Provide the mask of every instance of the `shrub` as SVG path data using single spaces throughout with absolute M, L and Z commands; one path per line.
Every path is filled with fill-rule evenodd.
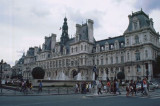
M 125 75 L 124 72 L 120 72 L 117 74 L 117 78 L 121 80 L 124 79 L 125 79 Z
M 32 75 L 34 79 L 44 79 L 45 73 L 45 71 L 40 67 L 35 67 L 32 71 Z

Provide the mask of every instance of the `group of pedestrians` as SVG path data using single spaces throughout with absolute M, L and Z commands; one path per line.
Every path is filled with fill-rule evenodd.
M 105 82 L 100 81 L 96 84 L 96 82 L 94 82 L 94 81 L 90 83 L 84 82 L 83 81 L 80 85 L 80 83 L 76 83 L 75 88 L 75 93 L 83 93 L 81 94 L 91 93 L 94 88 L 97 87 L 98 91 L 97 93 L 100 94 L 102 94 L 102 90 L 104 93 L 111 93 L 116 94 L 117 91 L 120 95 L 121 93 L 119 87 L 119 85 L 120 81 L 118 80 L 111 81 L 107 80 L 109 81 Z M 96 86 L 94 85 L 98 85 Z
M 92 88 L 92 84 L 91 83 L 83 82 L 80 84 L 81 83 L 76 83 L 75 88 L 75 93 L 79 93 L 86 94 L 88 92 L 92 93 L 91 92 Z
M 133 96 L 137 94 L 137 91 L 140 91 L 142 95 L 144 95 L 148 96 L 149 94 L 148 95 L 149 87 L 149 83 L 147 79 L 148 78 L 145 78 L 141 81 L 135 81 L 131 80 L 129 84 L 128 82 L 126 85 L 126 93 L 127 91 L 126 96 L 129 96 L 131 94 Z M 139 82 L 140 86 L 140 88 L 137 87 Z
M 22 80 L 20 84 L 20 92 L 21 92 L 25 93 L 29 91 L 28 90 L 31 92 L 32 92 L 32 86 L 33 88 L 31 81 L 27 80 L 28 81 L 24 81 Z
M 119 85 L 120 81 L 118 80 L 110 81 L 109 79 L 107 82 L 103 83 L 101 82 L 103 81 L 99 81 L 98 86 L 98 94 L 102 94 L 101 89 L 106 93 L 111 93 L 109 94 L 113 93 L 111 94 L 116 94 L 116 92 L 118 92 L 120 96 L 121 93 L 119 87 Z

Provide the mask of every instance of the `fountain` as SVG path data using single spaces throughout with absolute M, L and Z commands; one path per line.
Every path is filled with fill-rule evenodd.
M 106 80 L 107 77 L 105 73 L 104 73 L 102 77 L 102 80 Z
M 81 73 L 79 72 L 77 76 L 77 80 L 82 80 Z
M 62 70 L 60 74 L 59 80 L 65 80 L 65 75 Z

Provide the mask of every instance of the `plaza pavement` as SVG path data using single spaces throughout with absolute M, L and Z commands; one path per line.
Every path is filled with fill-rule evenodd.
M 39 95 L 35 96 L 27 95 L 29 96 L 0 96 L 0 106 L 160 106 L 160 89 L 158 89 L 153 92 L 150 92 L 150 96 L 149 97 L 137 95 L 138 96 L 133 96 L 126 97 L 124 92 L 123 91 L 121 95 L 113 96 L 114 95 L 98 96 L 90 97 L 86 96 L 89 94 L 81 94 L 63 95 L 47 95 L 43 96 Z

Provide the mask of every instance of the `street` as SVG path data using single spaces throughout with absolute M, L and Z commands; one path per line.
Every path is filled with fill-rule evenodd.
M 127 97 L 125 96 L 125 92 L 120 95 L 115 96 L 111 95 L 112 96 L 93 97 L 87 97 L 84 93 L 82 96 L 82 94 L 64 95 L 56 95 L 38 96 L 0 96 L 0 100 L 1 106 L 160 106 L 160 89 L 155 90 L 157 91 L 151 92 L 149 97 L 141 96 Z

